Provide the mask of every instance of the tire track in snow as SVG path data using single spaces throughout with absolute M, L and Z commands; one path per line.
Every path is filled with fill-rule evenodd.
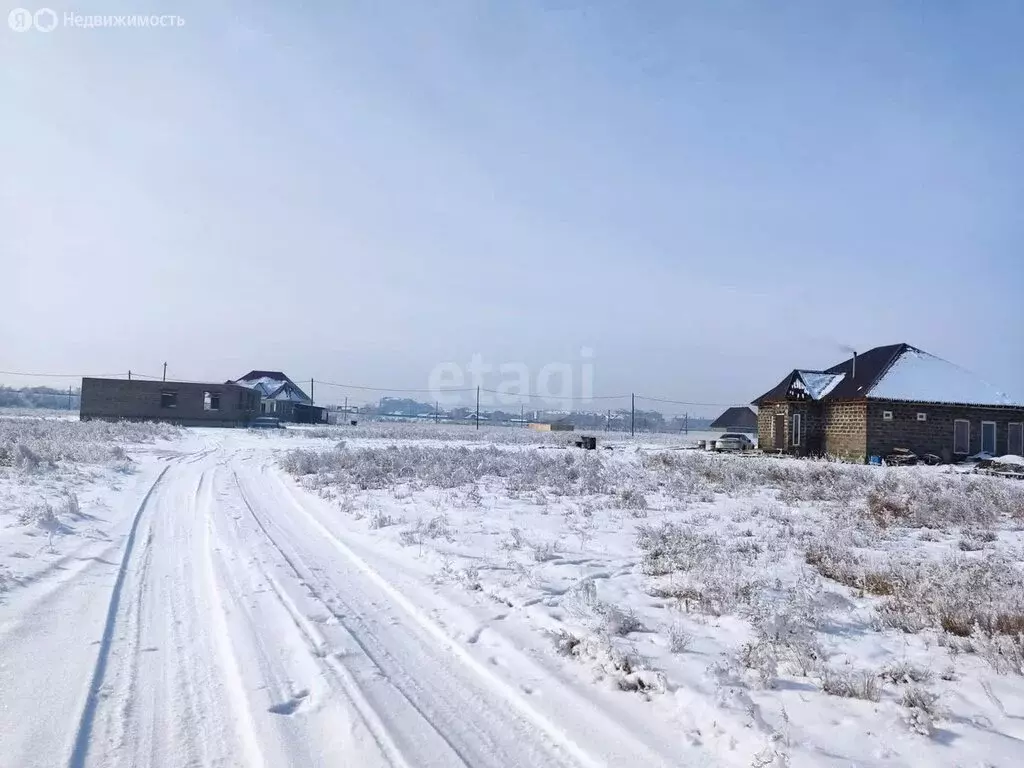
M 207 480 L 205 495 L 201 492 L 202 481 L 207 478 L 205 472 L 200 481 L 200 491 L 197 497 L 201 510 L 207 511 L 203 532 L 203 579 L 209 590 L 213 604 L 212 619 L 214 626 L 213 635 L 216 639 L 221 664 L 227 675 L 228 694 L 237 719 L 241 723 L 240 735 L 247 758 L 245 765 L 249 768 L 259 768 L 265 765 L 238 661 L 232 646 L 226 618 L 227 611 L 215 573 L 212 542 L 213 528 L 211 489 L 212 479 Z
M 264 473 L 271 475 L 291 504 L 315 530 L 357 570 L 365 576 L 412 619 L 442 650 L 451 654 L 478 677 L 491 690 L 503 699 L 525 719 L 543 732 L 551 742 L 562 749 L 581 765 L 595 767 L 603 764 L 593 758 L 563 731 L 534 708 L 511 686 L 488 669 L 419 609 L 403 594 L 336 536 L 302 505 L 274 470 Z
M 299 609 L 277 580 L 257 561 L 261 573 L 307 643 L 310 653 L 319 660 L 339 683 L 359 714 L 381 750 L 395 768 L 412 768 L 392 738 L 383 722 L 350 673 L 329 651 L 329 645 L 326 639 Z M 238 478 L 237 473 L 232 473 L 241 500 L 267 542 L 284 561 L 301 584 L 306 582 L 295 562 L 279 547 L 261 519 L 256 513 Z M 333 612 L 311 591 L 311 596 L 323 605 L 329 615 Z
M 90 747 L 90 739 L 99 702 L 101 689 L 109 660 L 123 587 L 133 552 L 139 525 L 154 493 L 165 477 L 169 467 L 165 467 L 147 492 L 135 513 L 108 606 L 107 614 L 97 659 L 74 741 L 74 745 L 68 763 L 68 768 L 84 768 Z
M 542 739 L 530 738 L 538 716 L 526 717 L 502 691 L 484 680 L 459 681 L 460 675 L 446 673 L 454 654 L 449 652 L 450 639 L 439 645 L 433 635 L 402 628 L 411 626 L 396 620 L 382 620 L 384 612 L 371 594 L 363 594 L 359 580 L 344 582 L 344 589 L 317 575 L 330 561 L 320 560 L 322 567 L 311 567 L 299 551 L 303 536 L 283 530 L 281 522 L 292 517 L 282 517 L 280 521 L 268 515 L 275 528 L 280 530 L 295 556 L 287 554 L 264 523 L 260 526 L 312 596 L 340 621 L 349 641 L 357 645 L 351 654 L 344 657 L 342 663 L 356 665 L 363 683 L 372 685 L 378 700 L 389 690 L 393 703 L 386 713 L 393 726 L 407 730 L 407 722 L 397 717 L 395 693 L 403 699 L 402 706 L 410 709 L 406 717 L 417 717 L 451 748 L 451 757 L 469 765 L 504 765 L 510 762 L 552 765 L 600 765 L 550 723 L 541 729 Z M 307 525 L 304 530 L 314 535 L 310 543 L 323 541 L 330 549 L 332 536 Z M 409 611 L 391 590 L 384 590 L 385 605 L 396 602 L 399 608 Z M 335 594 L 333 599 L 323 596 L 322 590 Z M 366 574 L 356 567 L 355 572 L 362 578 Z M 374 613 L 365 616 L 363 607 Z M 371 579 L 369 586 L 380 589 Z M 336 578 L 347 579 L 342 572 Z

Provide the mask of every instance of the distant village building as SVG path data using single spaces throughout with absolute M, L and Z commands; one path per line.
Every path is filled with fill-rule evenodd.
M 260 413 L 260 394 L 249 389 L 232 383 L 171 382 L 132 379 L 83 378 L 81 391 L 80 420 L 101 420 L 161 421 L 187 426 L 235 427 L 245 426 Z
M 530 422 L 527 427 L 536 431 L 574 431 L 574 426 L 569 420 L 561 420 L 553 422 Z
M 825 370 L 795 369 L 753 403 L 758 406 L 758 436 L 761 449 L 804 455 L 825 454 L 865 460 L 907 450 L 919 456 L 933 454 L 946 462 L 981 453 L 995 456 L 1024 453 L 1024 400 L 1012 399 L 964 369 L 905 343 L 874 348 Z
M 743 406 L 729 408 L 709 425 L 708 429 L 715 431 L 749 433 L 756 434 L 758 430 L 758 416 L 750 407 Z

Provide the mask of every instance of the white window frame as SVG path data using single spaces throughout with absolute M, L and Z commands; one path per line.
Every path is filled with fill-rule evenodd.
M 923 412 L 917 412 L 917 416 L 916 414 L 917 421 L 927 421 L 927 413 Z
M 953 423 L 953 451 L 954 455 L 966 455 L 970 453 L 970 421 L 967 419 L 955 419 Z M 957 431 L 957 425 L 962 423 L 966 425 L 967 432 L 966 435 L 966 448 L 961 451 L 957 451 L 957 441 L 956 437 Z
M 980 451 L 985 453 L 985 429 L 986 425 L 991 425 L 993 437 L 992 442 L 992 451 L 987 452 L 994 456 L 997 455 L 997 422 L 993 421 L 982 421 L 980 437 L 981 438 Z
M 1007 435 L 1007 449 L 1008 453 L 1012 453 L 1011 444 L 1011 436 L 1015 430 L 1020 434 L 1020 449 L 1023 454 L 1024 452 L 1024 422 L 1009 422 L 1007 425 L 1008 434 Z
M 791 445 L 795 447 L 799 447 L 801 443 L 800 443 L 802 423 L 802 414 L 798 412 L 792 413 L 791 440 Z
M 885 410 L 887 411 L 883 411 L 883 421 L 892 421 L 894 417 L 893 415 L 893 411 L 889 410 Z

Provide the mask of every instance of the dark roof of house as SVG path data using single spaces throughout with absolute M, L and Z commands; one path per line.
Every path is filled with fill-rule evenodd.
M 280 371 L 253 370 L 237 380 L 241 380 L 271 379 L 279 381 L 291 381 L 287 375 Z
M 873 348 L 822 371 L 796 369 L 770 390 L 755 400 L 753 404 L 786 400 L 792 388 L 804 390 L 814 401 L 823 401 L 867 398 L 883 400 L 969 405 L 1024 406 L 1024 402 L 1011 398 L 959 366 L 905 343 Z
M 731 428 L 757 430 L 757 415 L 750 407 L 743 406 L 741 407 L 730 407 L 714 421 L 709 425 L 709 429 L 727 429 Z
M 279 371 L 253 370 L 236 381 L 252 389 L 258 389 L 266 399 L 286 399 L 298 402 L 311 402 L 309 396 L 285 374 Z M 279 397 L 284 391 L 285 397 Z

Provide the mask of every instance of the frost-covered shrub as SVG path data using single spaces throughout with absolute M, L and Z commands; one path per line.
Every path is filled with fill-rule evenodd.
M 788 504 L 803 502 L 826 502 L 859 506 L 866 517 L 880 527 L 907 526 L 936 528 L 974 525 L 987 526 L 1004 517 L 1024 518 L 1024 487 L 997 478 L 916 472 L 911 468 L 876 468 L 824 460 L 792 460 L 740 457 L 704 452 L 662 452 L 648 455 L 644 465 L 661 480 L 669 494 L 677 498 L 691 498 L 707 492 L 735 495 L 765 489 L 776 489 L 780 500 Z
M 377 509 L 371 514 L 369 521 L 369 527 L 372 529 L 379 529 L 394 525 L 396 521 L 390 516 Z
M 551 542 L 540 542 L 530 546 L 530 551 L 535 562 L 540 563 L 547 562 L 556 558 L 554 546 Z
M 619 490 L 617 497 L 618 505 L 625 509 L 633 511 L 635 517 L 645 517 L 648 507 L 648 503 L 646 498 L 643 493 L 635 488 L 627 487 Z
M 609 492 L 609 485 L 605 463 L 601 455 L 590 452 L 575 453 L 500 449 L 495 446 L 474 447 L 443 445 L 392 445 L 384 447 L 369 447 L 327 451 L 299 449 L 288 452 L 281 461 L 283 467 L 293 475 L 321 474 L 325 481 L 359 489 L 387 489 L 401 483 L 416 483 L 423 487 L 453 489 L 473 484 L 490 477 L 503 480 L 508 490 L 517 493 L 542 490 L 560 496 L 602 494 Z
M 666 682 L 663 674 L 645 669 L 642 660 L 634 653 L 626 652 L 612 644 L 607 637 L 581 636 L 562 629 L 551 633 L 552 642 L 558 655 L 590 663 L 598 675 L 609 679 L 617 690 L 635 692 L 643 694 L 662 692 L 665 690 Z
M 661 575 L 693 569 L 713 558 L 717 557 L 722 548 L 720 540 L 713 535 L 700 533 L 688 527 L 669 522 L 665 522 L 658 526 L 642 525 L 637 527 L 636 544 L 643 554 L 642 567 L 645 574 L 652 575 Z
M 693 639 L 692 635 L 686 631 L 682 624 L 675 622 L 668 627 L 667 633 L 669 644 L 670 653 L 677 654 L 685 653 L 691 646 Z
M 597 595 L 596 581 L 584 577 L 571 587 L 567 594 L 565 604 L 570 613 L 580 620 L 591 629 L 607 635 L 624 636 L 644 628 L 633 610 L 629 608 L 624 609 L 599 599 Z
M 880 688 L 877 676 L 867 671 L 854 672 L 856 671 L 837 670 L 827 666 L 823 666 L 820 671 L 821 687 L 822 691 L 829 695 L 847 698 L 855 698 L 870 701 L 878 701 L 880 696 Z
M 71 518 L 78 518 L 82 516 L 80 504 L 76 494 L 72 492 L 70 492 L 64 497 L 61 512 Z
M 914 683 L 928 683 L 933 679 L 932 671 L 905 661 L 889 663 L 879 671 L 879 677 L 888 682 L 895 685 L 902 685 Z
M 942 711 L 938 703 L 939 697 L 933 692 L 919 686 L 911 686 L 904 692 L 901 702 L 905 709 L 905 718 L 909 727 L 917 733 L 927 736 L 931 735 L 934 729 L 934 721 L 942 716 Z
M 12 465 L 16 468 L 24 472 L 32 472 L 38 470 L 43 461 L 36 452 L 25 443 L 14 443 L 12 454 L 13 453 Z
M 124 445 L 148 443 L 163 439 L 174 439 L 182 434 L 181 428 L 162 423 L 87 421 L 83 422 L 51 419 L 0 419 L 0 466 L 11 466 L 21 471 L 32 472 L 60 463 L 78 464 L 111 465 L 127 460 Z

